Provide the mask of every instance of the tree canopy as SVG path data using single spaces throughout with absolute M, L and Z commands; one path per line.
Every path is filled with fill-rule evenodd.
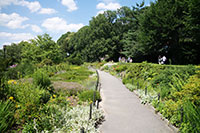
M 78 32 L 68 32 L 64 34 L 55 43 L 48 34 L 40 35 L 33 39 L 27 42 L 23 41 L 18 44 L 14 44 L 6 47 L 6 60 L 2 56 L 0 59 L 6 61 L 10 65 L 17 63 L 30 61 L 34 63 L 39 63 L 49 61 L 53 63 L 58 63 L 65 58 L 69 58 L 71 60 L 76 59 L 83 62 L 91 62 L 98 61 L 102 58 L 109 60 L 117 61 L 119 57 L 131 57 L 134 62 L 138 62 L 147 61 L 156 63 L 159 55 L 164 55 L 168 58 L 168 63 L 175 64 L 199 64 L 200 62 L 198 58 L 200 46 L 200 7 L 199 9 L 200 1 L 198 0 L 158 0 L 155 2 L 150 4 L 150 6 L 144 6 L 144 2 L 135 6 L 129 7 L 124 6 L 115 11 L 107 11 L 94 17 L 89 21 L 89 25 L 82 27 Z M 3 55 L 4 51 L 0 49 L 0 54 Z
M 146 61 L 153 62 L 157 62 L 159 54 L 168 58 L 168 63 L 177 64 L 198 64 L 199 62 L 198 58 L 199 52 L 200 33 L 199 18 L 200 9 L 199 8 L 199 0 L 185 0 L 181 1 L 177 0 L 158 0 L 154 3 L 151 3 L 149 7 L 144 7 L 144 3 L 138 4 L 134 7 L 130 8 L 125 6 L 120 8 L 116 11 L 105 11 L 104 13 L 92 18 L 88 26 L 84 27 L 70 37 L 69 42 L 62 44 L 68 47 L 68 53 L 70 53 L 72 57 L 80 56 L 84 61 L 96 61 L 103 57 L 108 57 L 108 60 L 112 60 L 116 61 L 120 56 L 131 57 L 136 62 Z

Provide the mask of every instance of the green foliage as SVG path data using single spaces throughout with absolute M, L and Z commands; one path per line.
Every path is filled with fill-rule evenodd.
M 6 102 L 0 101 L 0 132 L 6 132 L 11 128 L 14 123 L 14 115 L 15 109 L 13 105 L 13 101 L 11 100 L 7 100 Z
M 181 132 L 199 132 L 200 130 L 200 108 L 199 106 L 195 106 L 192 102 L 187 101 L 183 104 L 184 118 L 183 117 L 184 121 L 181 126 L 180 129 Z
M 31 63 L 20 63 L 20 65 L 19 63 L 15 69 L 18 69 L 16 70 L 17 72 L 21 77 L 17 77 L 19 78 L 26 77 L 24 76 L 29 76 L 34 73 L 35 68 L 36 69 L 35 65 L 34 65 Z
M 200 78 L 199 74 L 200 76 L 200 71 L 197 71 L 197 74 L 194 75 L 189 78 L 187 83 L 183 85 L 185 86 L 182 87 L 182 90 L 174 93 L 174 97 L 181 98 L 179 99 L 183 99 L 185 98 L 191 102 L 196 106 L 198 106 L 196 107 L 200 106 Z
M 11 97 L 15 96 L 16 92 L 15 94 L 16 91 L 15 88 L 9 86 L 14 86 L 17 82 L 13 80 L 10 80 L 8 81 L 4 79 L 3 81 L 2 79 L 2 83 L 0 89 L 0 97 L 1 95 L 0 100 L 6 101 L 9 97 Z
M 83 91 L 85 90 L 81 88 L 72 88 L 68 89 L 60 88 L 61 89 L 57 89 L 56 92 L 57 93 L 62 96 L 76 96 Z
M 68 57 L 70 52 L 69 42 L 72 37 L 75 33 L 71 32 L 73 33 L 70 32 L 66 32 L 68 33 L 62 35 L 57 41 L 57 43 L 61 48 L 62 52 L 64 55 L 64 57 Z
M 16 120 L 18 124 L 21 123 L 27 122 L 33 118 L 37 118 L 39 114 L 38 110 L 39 110 L 42 105 L 43 104 L 44 104 L 49 100 L 50 96 L 49 92 L 43 89 L 40 89 L 40 87 L 37 87 L 29 83 L 24 83 L 20 82 L 14 85 L 10 85 L 9 87 L 13 88 L 16 90 L 14 98 L 15 101 L 16 99 L 16 104 L 18 108 L 16 111 L 15 116 Z
M 121 72 L 125 71 L 127 69 L 127 65 L 116 65 L 118 66 L 113 66 L 113 70 L 114 68 L 118 73 Z
M 169 100 L 164 103 L 164 107 L 161 111 L 162 115 L 166 118 L 169 119 L 169 120 L 171 123 L 177 125 L 175 126 L 179 126 L 179 124 L 181 121 L 181 103 L 183 103 L 179 101 L 177 102 L 176 102 L 171 99 Z
M 55 105 L 45 106 L 41 112 L 40 118 L 37 121 L 37 125 L 35 124 L 36 127 L 38 131 L 42 131 L 46 130 L 48 131 L 52 131 L 56 128 L 54 127 L 62 127 L 66 122 L 67 121 L 63 118 L 65 117 L 63 112 L 59 109 L 59 106 L 56 106 L 56 103 Z M 60 104 L 59 102 L 58 104 Z
M 80 56 L 77 56 L 73 58 L 71 57 L 67 58 L 67 60 L 70 64 L 75 65 L 82 65 L 83 63 L 83 61 Z
M 64 38 L 69 38 L 64 36 L 67 36 L 71 34 L 66 33 L 59 39 L 58 43 L 66 42 L 65 44 L 65 48 L 67 48 L 68 52 L 69 53 L 71 57 L 77 57 L 77 54 L 81 56 L 82 60 L 89 62 L 99 61 L 102 57 L 106 58 L 108 60 L 112 60 L 117 61 L 119 56 L 121 55 L 122 47 L 123 49 L 123 44 L 122 39 L 124 34 L 130 29 L 136 25 L 135 20 L 135 8 L 133 9 L 128 8 L 130 7 L 122 7 L 116 11 L 107 11 L 103 13 L 105 14 L 99 14 L 98 16 L 91 18 L 93 19 L 89 22 L 89 26 L 86 26 L 82 28 L 76 33 L 66 41 Z
M 22 57 L 23 55 L 22 61 L 25 62 L 41 63 L 42 62 L 44 63 L 45 61 L 43 60 L 50 60 L 54 63 L 60 63 L 63 57 L 62 57 L 61 53 L 60 46 L 57 45 L 48 34 L 45 34 L 41 36 L 37 36 L 37 38 L 32 40 L 31 41 L 31 42 L 26 44 L 22 49 Z
M 200 90 L 199 85 L 200 73 L 199 68 L 191 65 L 186 66 L 170 65 L 159 65 L 142 62 L 144 63 L 120 64 L 116 65 L 120 68 L 118 71 L 116 66 L 113 67 L 116 69 L 107 69 L 111 72 L 116 72 L 115 76 L 120 74 L 120 75 L 124 74 L 123 78 L 123 82 L 130 91 L 134 90 L 139 96 L 144 104 L 148 102 L 152 104 L 156 109 L 158 111 L 173 124 L 178 127 L 180 127 L 180 132 L 198 132 L 199 128 L 199 120 Z M 145 87 L 147 87 L 147 95 L 145 95 Z M 158 93 L 160 98 L 158 101 Z
M 4 52 L 3 54 L 5 55 L 1 56 L 5 58 L 3 59 L 7 61 L 6 62 L 7 67 L 13 65 L 13 64 L 17 64 L 21 62 L 22 56 L 22 51 L 23 45 L 26 43 L 22 41 L 23 42 L 21 42 L 18 44 L 13 43 L 10 45 L 8 45 L 4 46 Z
M 125 84 L 125 85 L 132 93 L 136 88 L 137 90 L 137 87 L 129 83 Z
M 16 67 L 11 69 L 15 72 L 20 73 L 17 79 L 28 75 L 33 77 L 33 81 L 29 78 L 30 79 L 10 80 L 1 80 L 0 95 L 0 118 L 1 116 L 0 125 L 0 132 L 14 132 L 16 128 L 18 132 L 38 132 L 47 131 L 51 132 L 62 131 L 64 132 L 74 130 L 78 131 L 80 126 L 72 120 L 79 118 L 74 116 L 80 114 L 80 107 L 79 110 L 76 110 L 76 114 L 72 115 L 71 114 L 70 110 L 75 108 L 78 104 L 82 104 L 82 100 L 80 102 L 77 96 L 84 91 L 83 87 L 81 85 L 77 88 L 67 89 L 60 88 L 55 92 L 51 88 L 51 82 L 49 78 L 50 73 L 53 73 L 52 79 L 56 77 L 56 76 L 61 77 L 63 76 L 63 79 L 67 79 L 68 81 L 85 82 L 93 72 L 89 71 L 85 66 L 78 66 L 70 65 L 66 63 L 50 66 L 50 64 L 41 65 L 39 69 L 35 69 L 35 65 L 28 66 L 30 65 L 24 62 Z M 85 110 L 84 121 L 93 131 L 96 131 L 93 126 L 93 123 L 97 120 L 97 116 L 94 117 L 94 122 L 88 122 L 88 111 Z M 12 103 L 12 104 L 5 102 L 9 99 Z M 101 96 L 97 93 L 97 98 Z M 33 75 L 30 74 L 35 70 Z M 23 74 L 23 69 L 26 70 Z M 25 67 L 27 64 L 27 70 Z M 69 125 L 69 120 L 71 121 Z M 75 124 L 76 126 L 72 125 Z M 96 114 L 96 112 L 93 113 Z
M 87 63 L 89 64 L 85 63 L 87 66 L 88 64 L 92 67 L 94 67 L 100 69 L 103 65 L 104 67 L 104 64 L 108 63 L 105 61 L 101 61 L 103 62 L 99 62 Z
M 68 68 L 68 69 L 65 73 L 61 73 L 53 76 L 51 79 L 54 80 L 71 81 L 69 82 L 80 82 L 88 78 L 90 74 L 94 73 L 93 72 L 88 70 L 88 69 L 82 66 L 78 67 L 80 66 L 70 66 L 70 68 Z
M 42 88 L 47 89 L 49 86 L 50 88 L 51 82 L 46 72 L 39 69 L 38 70 L 37 69 L 33 75 L 33 80 L 34 84 L 41 87 Z
M 78 96 L 81 101 L 89 101 L 89 102 L 93 100 L 94 93 L 96 93 L 96 100 L 100 100 L 101 99 L 100 94 L 98 91 L 92 90 L 86 90 L 82 92 L 78 95 Z
M 18 79 L 23 77 L 28 76 L 32 74 L 33 74 L 33 73 L 36 68 L 33 64 L 26 62 L 24 62 L 26 63 L 16 64 L 17 66 L 13 68 L 8 68 L 6 72 L 5 73 L 5 77 L 8 79 Z

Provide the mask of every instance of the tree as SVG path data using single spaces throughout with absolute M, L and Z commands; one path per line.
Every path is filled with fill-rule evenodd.
M 182 45 L 182 51 L 183 57 L 181 58 L 187 61 L 187 63 L 198 64 L 200 63 L 200 61 L 198 57 L 200 54 L 200 50 L 199 52 L 200 46 L 200 7 L 199 9 L 200 1 L 198 0 L 186 0 L 181 2 L 181 5 L 185 8 L 184 13 L 184 24 L 185 28 L 184 28 L 181 33 L 182 38 L 180 41 L 180 42 Z
M 48 60 L 52 61 L 53 63 L 57 63 L 61 62 L 61 61 L 63 57 L 61 53 L 61 50 L 59 45 L 52 40 L 52 38 L 47 34 L 43 34 L 45 35 L 40 36 L 42 35 L 37 36 L 37 38 L 30 40 L 32 42 L 28 43 L 28 41 L 24 46 L 22 51 L 23 59 L 24 62 L 30 62 L 30 61 L 34 63 L 39 63 L 43 61 Z
M 123 35 L 123 37 L 122 41 L 124 45 L 123 46 L 123 51 L 122 53 L 127 57 L 131 57 L 135 62 L 139 62 L 145 60 L 144 55 L 145 54 L 144 51 L 145 51 L 144 47 L 140 47 L 141 45 L 138 40 L 138 36 L 140 31 L 139 30 L 139 19 L 140 15 L 144 13 L 145 9 L 146 11 L 148 7 L 143 7 L 144 5 L 144 3 L 140 3 L 142 4 L 137 4 L 137 7 L 132 7 L 132 11 L 131 16 L 129 19 L 131 19 L 131 25 L 127 27 L 128 32 L 127 30 Z
M 69 42 L 72 37 L 74 34 L 74 32 L 68 32 L 64 34 L 57 40 L 57 43 L 60 47 L 65 58 L 66 57 L 67 57 L 69 53 L 70 50 L 69 45 L 70 45 Z
M 140 58 L 136 56 L 140 56 L 141 59 L 144 59 L 151 62 L 157 62 L 158 55 L 163 55 L 167 56 L 168 59 L 172 60 L 172 63 L 181 63 L 182 53 L 182 47 L 180 42 L 181 38 L 181 32 L 183 28 L 184 30 L 183 19 L 183 14 L 184 8 L 180 3 L 180 1 L 172 0 L 160 0 L 153 3 L 152 2 L 150 7 L 145 9 L 143 13 L 142 13 L 137 17 L 139 21 L 139 26 L 136 34 L 136 42 L 134 45 L 135 49 L 136 49 L 141 52 L 134 51 L 137 52 L 133 55 L 138 58 Z

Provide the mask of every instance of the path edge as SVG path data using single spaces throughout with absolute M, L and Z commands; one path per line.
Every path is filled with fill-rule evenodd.
M 154 112 L 155 115 L 165 122 L 166 125 L 175 133 L 179 133 L 179 129 L 177 128 L 169 122 L 169 120 L 164 117 L 163 116 L 160 112 L 157 112 L 156 114 L 156 110 L 151 104 L 148 103 L 144 105 L 153 112 Z M 121 77 L 118 77 L 109 73 L 109 72 L 97 69 L 98 71 L 102 71 L 107 73 L 113 76 L 122 82 L 122 81 Z M 103 101 L 101 101 L 100 104 L 101 109 L 103 110 L 104 114 L 106 114 L 106 112 L 103 108 Z M 141 99 L 138 94 L 135 93 L 135 91 L 132 92 L 137 96 L 137 98 L 141 100 Z M 102 91 L 100 91 L 101 97 L 102 95 Z M 128 89 L 123 83 L 122 84 L 126 87 L 124 88 Z M 106 116 L 105 119 L 106 121 Z

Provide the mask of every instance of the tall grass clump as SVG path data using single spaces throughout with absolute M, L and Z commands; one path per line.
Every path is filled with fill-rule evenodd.
M 200 130 L 200 108 L 199 106 L 195 106 L 192 102 L 188 101 L 186 101 L 183 106 L 183 110 L 184 114 L 183 118 L 183 122 L 180 128 L 180 131 L 182 132 L 186 132 L 190 133 L 188 132 L 198 133 Z
M 50 87 L 51 83 L 51 82 L 47 73 L 46 72 L 39 69 L 38 70 L 37 69 L 33 75 L 33 83 L 36 85 L 41 87 L 42 88 L 48 89 L 46 88 Z
M 13 97 L 10 98 L 10 99 L 5 102 L 1 101 L 0 102 L 0 131 L 1 133 L 5 132 L 9 129 L 11 128 L 14 123 L 14 115 L 15 109 L 11 100 L 12 100 Z
M 96 100 L 100 100 L 101 99 L 100 94 L 98 91 L 92 90 L 87 90 L 85 91 L 84 91 L 78 95 L 79 99 L 82 101 L 92 101 L 93 99 L 94 93 L 96 93 Z

